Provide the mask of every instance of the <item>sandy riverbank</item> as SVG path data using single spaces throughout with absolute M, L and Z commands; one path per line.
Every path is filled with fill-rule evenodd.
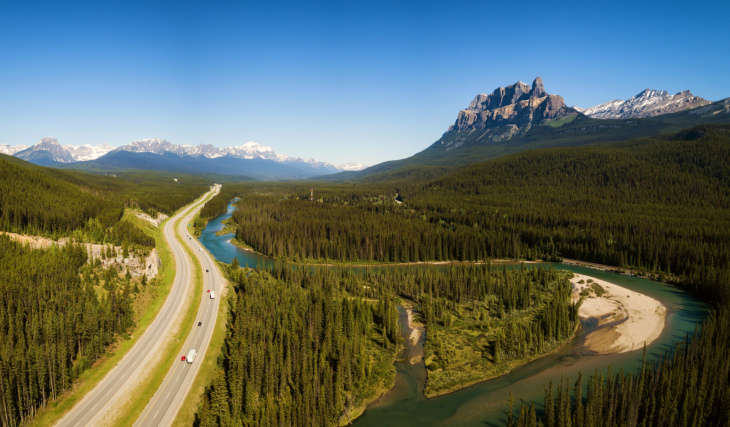
M 425 335 L 425 325 L 419 322 L 414 321 L 414 307 L 409 303 L 404 303 L 403 307 L 407 314 L 408 324 L 407 326 L 410 331 L 407 341 L 408 341 L 407 346 L 409 361 L 410 364 L 416 364 L 423 360 L 424 354 L 424 341 L 419 342 L 420 338 Z
M 597 329 L 586 336 L 585 345 L 589 350 L 599 354 L 620 353 L 640 349 L 649 344 L 659 337 L 664 327 L 666 315 L 666 307 L 656 300 L 647 296 L 597 278 L 579 274 L 575 274 L 571 281 L 574 288 L 572 299 L 579 300 L 581 291 L 587 290 L 590 294 L 584 300 L 579 310 L 579 315 L 583 320 L 594 319 L 597 323 Z M 602 296 L 597 295 L 602 287 L 605 292 Z

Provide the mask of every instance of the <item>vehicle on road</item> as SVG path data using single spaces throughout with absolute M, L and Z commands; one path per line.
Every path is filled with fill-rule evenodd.
M 181 361 L 185 361 L 186 360 L 186 356 L 184 354 L 181 358 Z
M 209 288 L 207 291 L 209 294 L 211 292 Z
M 215 298 L 215 294 L 214 292 L 210 292 L 210 299 L 214 299 Z
M 202 324 L 202 322 L 198 322 L 198 326 L 201 326 Z
M 193 363 L 197 353 L 195 349 L 191 349 L 185 359 L 187 363 L 191 364 Z
M 208 268 L 207 270 L 206 268 L 206 273 L 209 272 Z
M 199 251 L 202 252 L 202 248 L 199 248 Z

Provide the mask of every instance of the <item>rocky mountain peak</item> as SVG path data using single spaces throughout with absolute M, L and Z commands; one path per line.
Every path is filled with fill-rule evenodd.
M 58 163 L 69 163 L 74 161 L 73 157 L 68 150 L 67 150 L 59 144 L 56 138 L 47 137 L 42 139 L 31 147 L 14 154 L 15 156 L 24 160 L 38 164 L 47 165 Z
M 56 149 L 61 147 L 56 138 L 47 137 L 42 139 L 31 147 L 35 151 L 49 149 Z
M 490 95 L 483 94 L 477 95 L 466 110 L 461 110 L 454 125 L 449 128 L 449 132 L 454 131 L 462 131 L 509 127 L 509 138 L 516 133 L 527 131 L 533 122 L 539 122 L 545 119 L 550 119 L 577 114 L 576 111 L 566 106 L 562 97 L 555 95 L 549 95 L 545 90 L 542 78 L 536 77 L 531 87 L 521 81 L 509 86 L 496 88 Z
M 532 87 L 530 93 L 530 97 L 542 97 L 547 95 L 547 94 L 544 88 L 543 81 L 541 77 L 536 77 L 534 81 L 533 82 Z

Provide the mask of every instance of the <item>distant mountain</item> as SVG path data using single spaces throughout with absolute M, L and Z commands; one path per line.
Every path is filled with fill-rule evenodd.
M 299 179 L 330 173 L 308 169 L 304 169 L 295 165 L 261 158 L 246 159 L 229 156 L 214 157 L 179 155 L 172 152 L 165 152 L 158 154 L 147 152 L 134 152 L 123 150 L 115 150 L 95 160 L 64 165 L 67 168 L 78 169 L 93 172 L 108 172 L 135 169 L 165 171 L 193 174 L 212 174 L 238 176 L 244 176 L 257 179 L 271 180 L 288 179 Z
M 643 118 L 678 112 L 710 104 L 711 102 L 694 95 L 688 90 L 680 92 L 674 95 L 670 95 L 665 91 L 646 89 L 633 97 L 626 100 L 614 100 L 592 107 L 585 109 L 574 107 L 574 108 L 589 117 L 600 119 L 618 119 Z
M 253 142 L 248 142 L 240 146 L 232 146 L 221 148 L 208 144 L 202 144 L 197 146 L 185 145 L 175 145 L 163 139 L 144 139 L 119 147 L 113 151 L 125 151 L 141 153 L 145 152 L 157 154 L 172 153 L 181 156 L 215 158 L 227 156 L 242 159 L 264 159 L 284 163 L 288 163 L 301 168 L 335 172 L 341 170 L 333 165 L 313 159 L 304 159 L 300 157 L 290 157 L 285 154 L 277 154 L 271 147 Z
M 338 166 L 338 168 L 344 171 L 359 171 L 364 169 L 368 167 L 369 166 L 358 163 L 353 162 L 349 162 L 349 163 L 342 164 Z
M 62 146 L 72 155 L 74 161 L 87 161 L 96 159 L 106 154 L 114 149 L 111 145 L 104 143 L 94 146 L 87 144 L 79 146 L 69 145 Z
M 39 142 L 28 148 L 14 153 L 15 157 L 22 159 L 34 164 L 44 166 L 49 166 L 66 163 L 75 162 L 70 152 L 59 144 L 56 138 L 42 138 Z
M 69 165 L 70 168 L 102 172 L 109 168 L 114 170 L 135 169 L 163 170 L 190 173 L 212 173 L 251 177 L 261 179 L 297 179 L 325 175 L 344 171 L 346 166 L 355 170 L 365 167 L 358 164 L 347 164 L 340 168 L 326 162 L 298 157 L 290 157 L 285 154 L 278 154 L 270 147 L 252 141 L 242 145 L 222 148 L 208 144 L 194 145 L 176 145 L 164 139 L 144 139 L 116 148 L 107 144 L 74 146 L 70 145 L 61 146 L 55 138 L 44 138 L 32 147 L 4 145 L 0 146 L 0 153 L 12 155 L 32 163 L 44 166 Z M 214 163 L 209 160 L 222 159 Z
M 162 155 L 170 154 L 180 158 L 185 167 L 181 167 L 164 162 L 164 170 L 176 170 L 181 169 L 191 173 L 219 173 L 233 175 L 244 175 L 264 179 L 290 179 L 308 177 L 335 173 L 342 170 L 333 165 L 313 159 L 305 159 L 298 157 L 290 157 L 285 154 L 277 154 L 271 147 L 253 142 L 248 142 L 240 146 L 232 146 L 221 148 L 208 144 L 195 146 L 187 145 L 176 145 L 162 139 L 143 139 L 115 149 L 110 154 L 123 152 Z M 122 158 L 130 160 L 137 159 L 133 156 L 113 156 L 116 167 L 123 167 L 118 161 Z M 210 170 L 211 164 L 216 164 L 224 170 Z M 154 169 L 153 164 L 143 168 Z M 140 167 L 136 163 L 128 167 Z M 215 159 L 222 159 L 217 162 L 209 162 Z M 146 156 L 138 159 L 147 159 Z M 103 160 L 108 163 L 108 159 Z
M 4 144 L 0 145 L 0 154 L 10 155 L 11 156 L 20 151 L 27 149 L 29 147 L 26 145 L 20 145 L 12 146 L 7 144 Z

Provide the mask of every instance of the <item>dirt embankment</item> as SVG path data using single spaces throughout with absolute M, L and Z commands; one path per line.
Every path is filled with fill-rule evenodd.
M 148 222 L 157 228 L 164 221 L 169 218 L 168 215 L 162 213 L 158 213 L 157 217 L 155 218 L 145 213 L 141 212 L 136 212 L 135 215 L 139 218 Z
M 89 256 L 88 262 L 91 263 L 98 259 L 101 265 L 105 268 L 114 265 L 128 270 L 132 276 L 137 277 L 146 274 L 148 279 L 154 278 L 162 264 L 156 249 L 153 249 L 148 255 L 131 253 L 125 259 L 123 256 L 123 248 L 120 246 L 115 246 L 86 243 L 84 245 Z M 54 240 L 37 236 L 24 235 L 6 232 L 1 232 L 14 240 L 27 245 L 34 249 L 47 249 L 53 245 L 59 246 L 63 246 L 70 243 L 70 238 L 65 238 Z

